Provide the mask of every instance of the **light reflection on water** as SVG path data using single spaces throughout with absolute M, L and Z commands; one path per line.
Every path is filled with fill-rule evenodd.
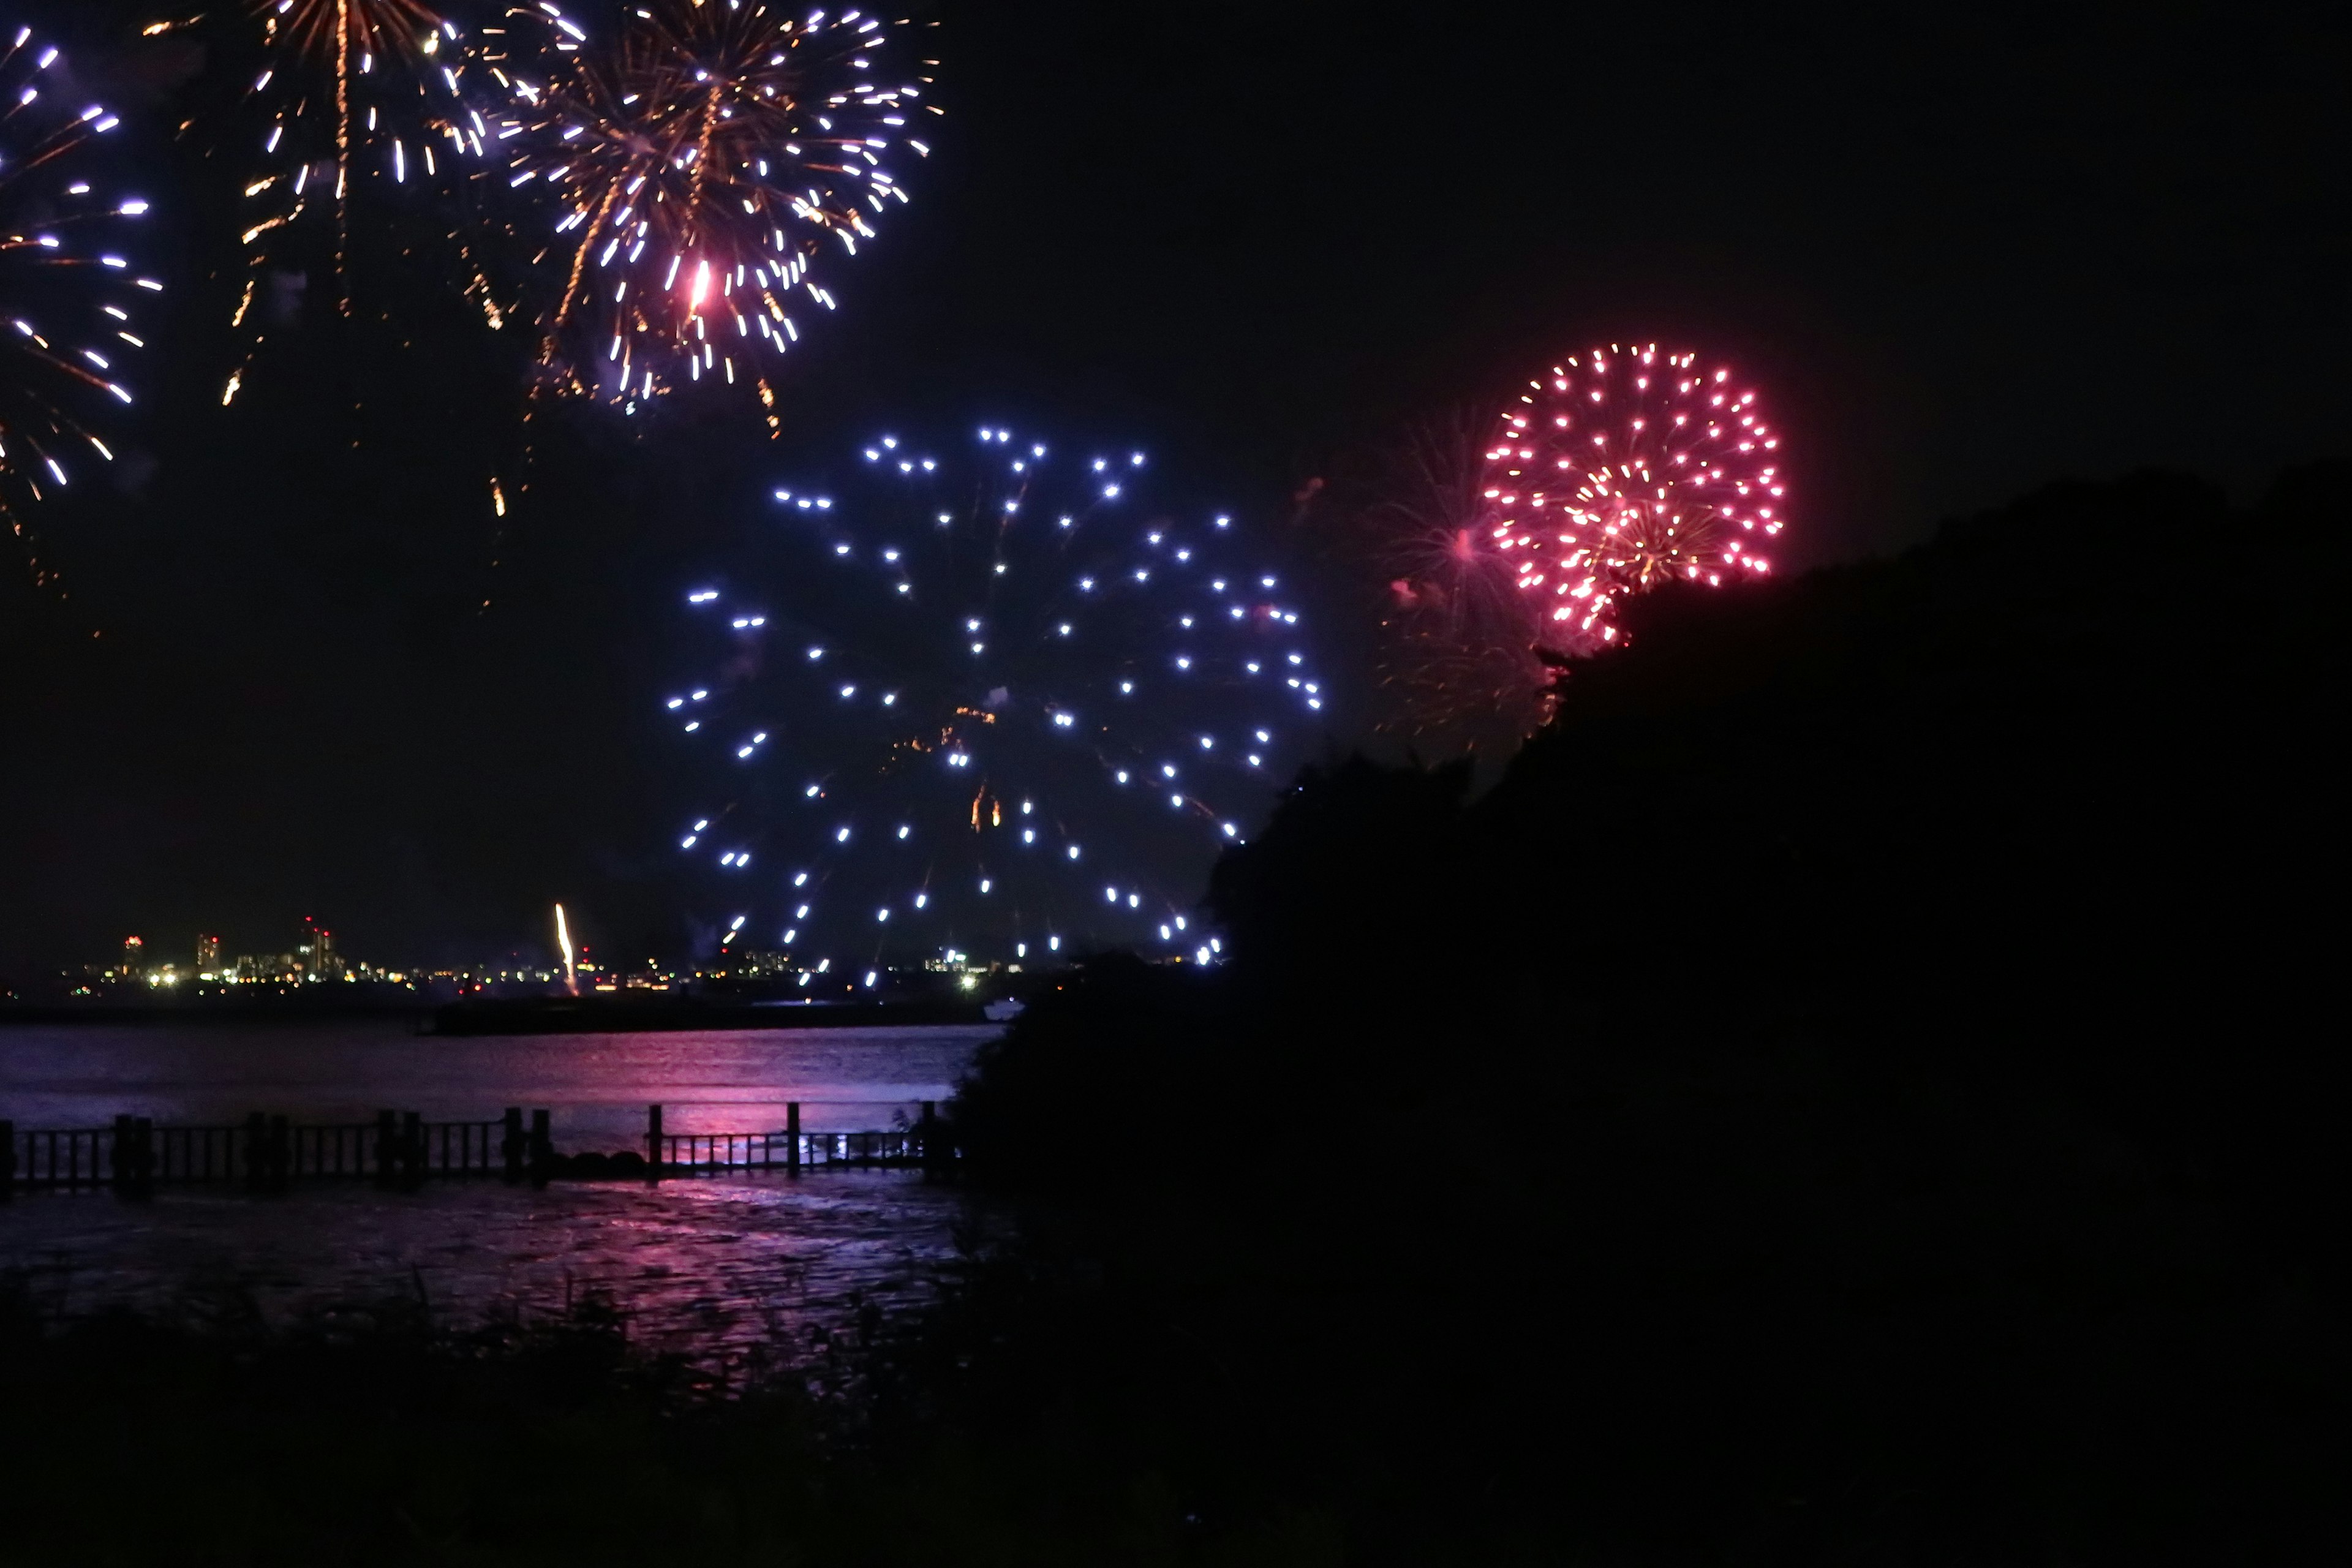
M 495 1181 L 435 1182 L 408 1194 L 352 1183 L 309 1183 L 274 1198 L 215 1188 L 163 1187 L 152 1200 L 129 1203 L 104 1193 L 23 1194 L 0 1209 L 0 1268 L 23 1272 L 43 1304 L 78 1312 L 112 1304 L 166 1310 L 192 1298 L 250 1300 L 271 1321 L 423 1291 L 436 1313 L 461 1324 L 509 1310 L 551 1311 L 584 1291 L 609 1290 L 640 1344 L 706 1357 L 843 1321 L 853 1292 L 887 1306 L 920 1294 L 929 1267 L 950 1256 L 969 1201 L 909 1172 L 830 1171 L 804 1175 L 508 1187 Z M 507 1104 L 550 1108 L 559 1149 L 641 1149 L 646 1103 L 662 1102 L 671 1132 L 781 1128 L 787 1100 L 800 1100 L 810 1131 L 883 1127 L 923 1100 L 943 1100 L 992 1027 L 436 1039 L 411 1037 L 398 1022 L 266 1026 L 0 1029 L 0 1112 L 24 1127 L 102 1126 L 119 1112 L 152 1116 L 158 1123 L 232 1122 L 258 1109 L 309 1121 L 365 1120 L 379 1105 L 446 1118 L 491 1119 Z
M 628 1316 L 634 1342 L 704 1358 L 845 1321 L 853 1293 L 887 1307 L 922 1295 L 930 1267 L 950 1257 L 966 1200 L 908 1172 L 841 1172 L 723 1181 L 555 1184 L 540 1192 L 489 1181 L 431 1183 L 415 1193 L 387 1193 L 359 1183 L 313 1184 L 266 1199 L 209 1189 L 167 1189 L 142 1203 L 99 1193 L 21 1195 L 0 1215 L 0 1268 L 22 1272 L 42 1309 L 75 1313 L 114 1305 L 172 1312 L 190 1301 L 250 1301 L 268 1321 L 284 1323 L 332 1307 L 369 1307 L 421 1290 L 436 1312 L 462 1326 L 509 1311 L 551 1313 L 587 1292 L 604 1290 Z

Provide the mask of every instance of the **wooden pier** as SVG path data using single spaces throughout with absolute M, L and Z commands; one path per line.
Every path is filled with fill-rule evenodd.
M 828 1132 L 803 1131 L 800 1102 L 789 1102 L 785 1128 L 758 1131 L 667 1132 L 661 1105 L 650 1106 L 641 1151 L 562 1152 L 555 1149 L 549 1110 L 509 1108 L 495 1121 L 425 1121 L 416 1111 L 383 1110 L 370 1122 L 296 1124 L 284 1116 L 255 1111 L 238 1124 L 159 1127 L 144 1117 L 117 1116 L 110 1127 L 25 1130 L 0 1119 L 0 1202 L 20 1191 L 108 1188 L 129 1195 L 146 1194 L 161 1184 L 215 1184 L 259 1192 L 281 1191 L 299 1180 L 364 1180 L 394 1188 L 414 1188 L 431 1179 L 491 1179 L 541 1185 L 551 1180 L 646 1180 L 759 1173 L 797 1177 L 806 1171 L 910 1167 L 936 1178 L 951 1167 L 955 1154 L 932 1102 L 925 1101 L 918 1122 L 895 1129 Z

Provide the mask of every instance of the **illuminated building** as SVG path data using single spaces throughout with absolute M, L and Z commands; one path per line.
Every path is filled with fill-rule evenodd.
M 314 919 L 306 916 L 304 922 L 305 941 L 298 950 L 300 964 L 289 966 L 299 968 L 310 979 L 331 979 L 340 977 L 344 971 L 344 962 L 336 954 L 332 932 L 318 925 Z

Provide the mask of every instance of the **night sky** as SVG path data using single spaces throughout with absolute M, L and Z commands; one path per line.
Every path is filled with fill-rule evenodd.
M 653 712 L 672 675 L 677 589 L 762 506 L 768 485 L 877 427 L 999 419 L 1135 442 L 1278 531 L 1302 482 L 1401 416 L 1497 392 L 1562 352 L 1627 337 L 1693 344 L 1738 365 L 1787 431 L 1795 481 L 1789 567 L 1883 552 L 2049 480 L 2160 466 L 2204 473 L 2248 499 L 2284 465 L 2352 452 L 2352 28 L 2342 7 L 1191 5 L 950 4 L 941 14 L 939 147 L 876 247 L 832 277 L 844 306 L 793 361 L 779 443 L 732 405 L 688 402 L 632 425 L 585 408 L 537 418 L 528 492 L 503 526 L 489 514 L 487 475 L 520 475 L 518 337 L 488 335 L 447 298 L 425 231 L 366 237 L 362 300 L 387 321 L 307 319 L 279 334 L 233 411 L 218 405 L 233 349 L 221 325 L 241 280 L 226 196 L 247 167 L 206 129 L 224 73 L 183 51 L 127 41 L 152 8 L 114 0 L 16 0 L 12 10 L 67 40 L 89 86 L 131 111 L 173 317 L 134 381 L 144 395 L 114 474 L 37 518 L 71 595 L 61 604 L 0 572 L 0 973 L 106 955 L 131 931 L 165 953 L 212 930 L 235 952 L 281 951 L 313 914 L 360 957 L 472 959 L 544 939 L 545 906 L 564 898 L 601 953 L 677 953 L 687 935 L 667 849 L 677 781 Z

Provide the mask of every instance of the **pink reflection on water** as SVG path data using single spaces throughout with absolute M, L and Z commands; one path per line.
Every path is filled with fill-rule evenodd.
M 586 1290 L 609 1290 L 642 1345 L 720 1358 L 846 1319 L 853 1293 L 890 1305 L 922 1294 L 927 1268 L 950 1257 L 967 1201 L 906 1171 L 832 1171 L 809 1174 L 510 1188 L 493 1181 L 437 1181 L 405 1194 L 355 1183 L 310 1183 L 271 1199 L 221 1189 L 165 1187 L 149 1203 L 123 1203 L 104 1193 L 27 1194 L 0 1208 L 0 1268 L 22 1272 L 43 1302 L 73 1312 L 113 1304 L 167 1309 L 194 1296 L 247 1298 L 273 1321 L 424 1289 L 437 1314 L 464 1324 L 506 1310 L 552 1311 Z M 551 1109 L 555 1144 L 565 1152 L 642 1150 L 647 1104 L 661 1103 L 670 1133 L 776 1131 L 796 1100 L 808 1131 L 883 1128 L 948 1095 L 992 1027 L 810 1030 L 443 1039 L 411 1036 L 401 1020 L 321 1023 L 0 1028 L 0 1113 L 23 1127 L 97 1127 L 125 1112 L 168 1124 L 231 1123 L 259 1109 L 309 1122 L 370 1120 L 378 1107 L 422 1112 L 427 1120 L 495 1118 L 505 1105 Z
M 977 1050 L 1000 1026 L 839 1029 L 443 1038 L 413 1036 L 399 1019 L 278 1025 L 68 1026 L 0 1028 L 0 1112 L 24 1127 L 98 1127 L 126 1112 L 166 1124 L 238 1122 L 253 1110 L 286 1114 L 299 1121 L 368 1121 L 379 1109 L 421 1111 L 427 1121 L 495 1120 L 506 1106 L 551 1109 L 557 1143 L 567 1150 L 642 1148 L 648 1103 L 664 1104 L 666 1127 L 674 1133 L 782 1129 L 786 1101 L 800 1100 L 810 1131 L 883 1128 L 926 1100 L 945 1100 Z
M 809 1330 L 845 1322 L 855 1297 L 889 1306 L 923 1298 L 936 1267 L 954 1257 L 956 1227 L 985 1217 L 955 1190 L 924 1184 L 915 1173 L 845 1171 L 800 1177 L 552 1184 L 541 1192 L 490 1183 L 438 1183 L 404 1194 L 355 1184 L 318 1184 L 273 1199 L 202 1189 L 167 1190 L 150 1202 L 127 1203 L 103 1193 L 24 1194 L 0 1215 L 0 1269 L 20 1274 L 44 1309 L 72 1314 L 116 1305 L 171 1312 L 192 1300 L 249 1300 L 271 1322 L 424 1292 L 438 1316 L 462 1326 L 509 1312 L 552 1313 L 583 1293 L 604 1290 L 628 1317 L 634 1343 L 709 1360 L 776 1346 L 779 1335 L 804 1349 Z

